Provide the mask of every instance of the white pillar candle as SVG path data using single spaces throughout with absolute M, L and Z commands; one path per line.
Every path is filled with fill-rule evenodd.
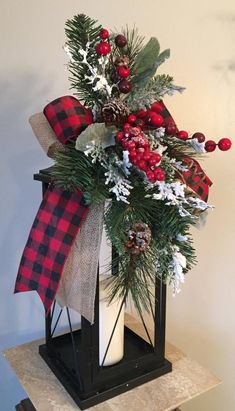
M 101 276 L 101 280 L 99 284 L 100 299 L 99 302 L 99 364 L 102 365 L 105 354 L 113 329 L 123 300 L 116 299 L 110 304 L 108 304 L 108 290 L 105 288 L 108 280 Z M 124 303 L 119 317 L 118 323 L 117 322 L 113 336 L 103 365 L 106 366 L 112 365 L 118 362 L 123 358 L 124 352 Z

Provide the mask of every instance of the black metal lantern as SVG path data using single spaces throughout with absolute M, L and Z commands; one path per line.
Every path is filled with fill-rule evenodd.
M 152 341 L 143 316 L 141 320 L 146 333 L 147 341 L 125 326 L 124 333 L 124 356 L 122 360 L 114 365 L 104 367 L 104 361 L 110 346 L 111 342 L 119 318 L 121 307 L 116 318 L 101 366 L 99 356 L 99 280 L 97 286 L 95 304 L 95 321 L 92 325 L 82 316 L 80 330 L 74 330 L 72 326 L 69 309 L 66 308 L 69 330 L 65 335 L 54 336 L 62 311 L 59 311 L 59 315 L 55 318 L 55 302 L 52 309 L 46 319 L 46 342 L 39 347 L 39 353 L 81 409 L 85 409 L 169 372 L 173 369 L 171 363 L 165 359 L 165 325 L 166 303 L 166 287 L 161 280 L 157 279 L 155 285 L 155 307 L 151 306 L 151 311 L 154 321 L 154 340 Z M 44 194 L 50 182 L 47 168 L 34 175 L 34 179 L 42 182 L 42 189 Z

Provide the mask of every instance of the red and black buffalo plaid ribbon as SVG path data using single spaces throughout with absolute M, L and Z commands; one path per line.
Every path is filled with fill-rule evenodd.
M 212 184 L 212 182 L 209 178 L 205 173 L 198 162 L 190 157 L 184 157 L 183 161 L 188 169 L 188 171 L 184 172 L 182 172 L 183 177 L 187 186 L 191 188 L 194 192 L 196 192 L 201 199 L 206 202 L 208 199 L 209 192 L 209 188 Z
M 28 238 L 21 260 L 15 287 L 15 293 L 25 291 L 36 290 L 40 297 L 44 305 L 46 312 L 48 312 L 54 300 L 59 284 L 65 262 L 77 233 L 88 211 L 88 207 L 84 204 L 84 197 L 82 192 L 78 190 L 74 192 L 65 191 L 58 187 L 51 185 L 46 192 L 35 219 Z
M 66 191 L 56 186 L 51 184 L 45 194 L 30 232 L 29 237 L 22 255 L 15 286 L 15 293 L 25 291 L 36 290 L 40 297 L 44 305 L 46 312 L 48 312 L 55 298 L 66 259 L 68 256 L 73 243 L 84 219 L 88 211 L 88 207 L 85 205 L 83 193 L 80 191 L 72 192 Z M 60 142 L 65 144 L 72 139 L 76 138 L 85 128 L 93 122 L 91 110 L 86 108 L 75 98 L 71 96 L 65 96 L 57 99 L 48 104 L 44 109 L 44 113 Z
M 172 116 L 168 110 L 162 100 L 161 103 L 161 104 L 164 110 L 162 111 L 164 112 L 161 112 L 162 117 L 163 115 L 164 120 L 163 127 L 165 127 L 170 124 L 175 125 L 176 127 L 176 132 L 179 131 L 174 120 Z
M 183 182 L 195 192 L 205 203 L 208 199 L 209 192 L 209 188 L 212 184 L 212 182 L 209 178 L 205 173 L 198 162 L 190 157 L 186 156 L 183 159 L 183 161 L 188 168 L 188 172 L 182 172 L 183 179 L 182 177 Z M 176 126 L 176 123 L 168 110 L 162 101 L 161 102 L 162 106 L 164 109 L 162 113 L 161 113 L 164 119 L 164 126 L 169 124 L 173 124 Z M 176 127 L 176 132 L 179 129 Z
M 66 144 L 71 140 L 75 138 L 89 125 L 93 122 L 92 113 L 90 109 L 86 108 L 75 98 L 71 96 L 65 96 L 58 98 L 51 102 L 45 107 L 43 112 L 47 119 L 50 125 L 54 131 L 58 139 L 62 144 Z

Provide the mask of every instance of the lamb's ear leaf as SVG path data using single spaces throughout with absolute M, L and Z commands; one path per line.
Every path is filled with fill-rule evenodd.
M 165 62 L 165 60 L 169 58 L 170 56 L 170 49 L 167 49 L 165 50 L 159 54 L 159 55 L 155 63 L 155 65 L 156 71 L 158 67 Z
M 136 58 L 133 70 L 134 74 L 135 72 L 135 76 L 133 79 L 133 83 L 141 83 L 154 75 L 156 70 L 155 68 L 156 62 L 158 58 L 160 49 L 160 45 L 157 39 L 153 37 L 152 37 L 139 53 Z

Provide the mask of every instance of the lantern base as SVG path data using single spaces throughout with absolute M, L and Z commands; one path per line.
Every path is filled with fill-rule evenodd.
M 81 390 L 73 365 L 73 354 L 69 348 L 70 339 L 70 335 L 66 334 L 53 338 L 51 343 L 39 346 L 39 352 L 41 356 L 71 396 L 75 402 L 82 410 L 93 406 L 134 388 L 158 377 L 172 371 L 172 364 L 167 360 L 155 356 L 150 345 L 133 332 L 129 328 L 125 327 L 125 351 L 124 358 L 117 364 L 107 367 L 100 367 L 104 373 L 111 371 L 116 367 L 126 367 L 130 370 L 124 374 L 117 375 L 115 379 L 103 382 L 101 378 L 97 387 L 97 383 L 89 389 Z M 147 352 L 151 359 L 148 365 L 142 364 L 138 359 Z M 77 347 L 79 347 L 80 335 L 80 331 L 75 331 L 74 335 Z M 133 364 L 130 369 L 130 364 Z

